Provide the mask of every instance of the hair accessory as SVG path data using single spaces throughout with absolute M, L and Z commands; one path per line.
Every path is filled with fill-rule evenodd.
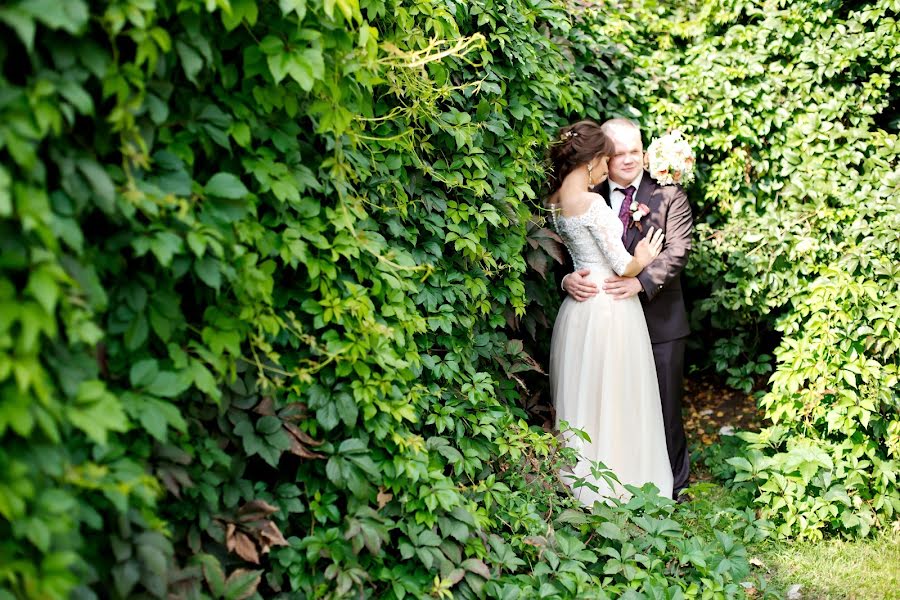
M 566 132 L 560 137 L 564 140 L 567 140 L 573 137 L 579 136 L 578 135 L 578 133 L 574 131 L 571 130 Z

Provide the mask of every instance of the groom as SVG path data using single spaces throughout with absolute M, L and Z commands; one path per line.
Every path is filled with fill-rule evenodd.
M 636 245 L 648 232 L 651 226 L 665 231 L 665 246 L 656 259 L 635 277 L 611 277 L 605 280 L 602 291 L 618 300 L 640 295 L 654 354 L 662 406 L 668 452 L 674 480 L 673 499 L 687 486 L 689 475 L 689 458 L 681 414 L 685 339 L 689 331 L 680 278 L 691 248 L 692 218 L 691 210 L 684 190 L 679 185 L 663 186 L 657 184 L 643 168 L 643 147 L 639 127 L 628 119 L 612 119 L 602 124 L 602 130 L 614 144 L 615 153 L 608 161 L 608 179 L 592 190 L 602 195 L 614 212 L 631 225 L 624 232 L 624 245 L 632 255 Z M 561 287 L 577 301 L 583 301 L 599 293 L 597 286 L 585 278 L 591 271 L 584 269 L 564 275 Z M 646 205 L 650 212 L 639 221 L 640 227 L 632 224 L 631 200 Z

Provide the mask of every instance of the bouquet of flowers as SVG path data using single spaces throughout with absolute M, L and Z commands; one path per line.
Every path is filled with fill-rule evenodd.
M 695 158 L 691 147 L 678 131 L 672 131 L 652 141 L 645 156 L 646 166 L 652 178 L 662 185 L 683 184 L 690 182 L 694 179 Z

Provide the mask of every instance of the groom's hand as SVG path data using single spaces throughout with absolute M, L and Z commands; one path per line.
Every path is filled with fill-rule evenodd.
M 614 276 L 604 280 L 603 290 L 615 300 L 622 300 L 636 295 L 642 291 L 642 286 L 639 280 L 634 277 L 626 277 Z
M 590 273 L 590 269 L 581 269 L 565 276 L 562 282 L 563 289 L 574 299 L 579 302 L 584 301 L 598 294 L 599 290 L 597 285 L 586 278 Z

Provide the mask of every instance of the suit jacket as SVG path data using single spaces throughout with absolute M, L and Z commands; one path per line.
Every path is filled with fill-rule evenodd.
M 650 226 L 665 231 L 665 241 L 663 250 L 637 277 L 644 291 L 639 294 L 644 311 L 650 337 L 653 343 L 669 341 L 687 336 L 690 332 L 683 296 L 680 274 L 686 264 L 691 249 L 692 213 L 687 197 L 682 187 L 678 185 L 661 186 L 645 171 L 635 199 L 649 207 L 650 213 L 641 219 L 642 232 L 635 225 L 626 230 L 624 245 L 632 255 L 637 244 L 647 233 Z M 609 183 L 605 181 L 593 190 L 601 195 L 609 205 L 610 190 Z M 567 262 L 564 274 L 572 272 L 573 265 L 567 252 Z

